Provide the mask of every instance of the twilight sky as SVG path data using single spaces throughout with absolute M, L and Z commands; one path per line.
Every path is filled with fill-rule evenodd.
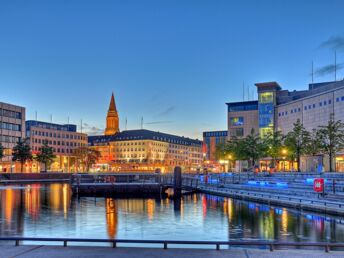
M 0 101 L 27 107 L 27 119 L 34 119 L 37 110 L 39 120 L 49 121 L 52 113 L 53 122 L 66 123 L 69 115 L 71 123 L 79 124 L 82 118 L 86 130 L 93 133 L 104 129 L 106 113 L 112 91 L 114 91 L 120 118 L 121 130 L 125 129 L 125 118 L 128 118 L 128 129 L 140 128 L 140 117 L 144 116 L 144 128 L 197 138 L 201 138 L 201 131 L 226 129 L 226 102 L 243 100 L 243 80 L 249 88 L 251 98 L 255 91 L 254 82 L 278 81 L 284 89 L 304 89 L 311 80 L 311 64 L 313 59 L 316 82 L 333 80 L 334 49 L 337 49 L 338 78 L 344 78 L 343 64 L 344 60 L 344 0 L 302 1 L 289 1 L 169 0 L 120 1 L 112 0 L 0 0 Z

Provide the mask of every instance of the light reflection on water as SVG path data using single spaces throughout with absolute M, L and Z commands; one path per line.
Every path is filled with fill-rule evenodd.
M 181 200 L 165 199 L 142 199 L 134 198 L 126 199 L 94 198 L 88 197 L 78 199 L 73 198 L 68 184 L 33 184 L 22 186 L 0 186 L 0 236 L 23 236 L 89 238 L 147 239 L 192 240 L 218 240 L 251 239 L 291 241 L 344 241 L 344 218 L 328 217 L 260 204 L 201 194 L 185 195 Z

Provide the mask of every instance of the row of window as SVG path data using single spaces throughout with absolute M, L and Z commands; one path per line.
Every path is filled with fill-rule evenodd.
M 56 148 L 53 148 L 53 152 L 56 153 L 62 153 L 71 154 L 73 153 L 73 149 Z M 34 151 L 40 151 L 41 147 L 42 146 L 33 146 L 32 149 Z
M 80 142 L 70 142 L 66 141 L 68 142 L 61 141 L 43 140 L 35 138 L 34 140 L 33 138 L 34 143 L 39 143 L 39 144 L 43 143 L 42 144 L 46 141 L 47 141 L 49 145 L 58 145 L 67 146 L 74 147 L 72 146 L 76 147 L 85 146 L 85 144 L 81 144 Z
M 21 138 L 20 137 L 10 136 L 4 135 L 0 135 L 0 142 L 12 143 L 16 143 L 20 141 Z
M 4 122 L 0 122 L 0 128 L 5 130 L 20 131 L 21 131 L 21 125 L 9 123 Z
M 5 109 L 0 109 L 0 116 L 8 117 L 10 118 L 21 119 L 22 117 L 21 113 L 19 112 L 9 110 Z
M 320 107 L 321 107 L 333 104 L 331 99 L 328 100 L 325 100 L 318 103 L 319 108 Z M 317 106 L 314 102 L 313 104 L 305 105 L 304 108 L 305 111 L 313 109 L 315 109 Z M 295 109 L 291 109 L 290 112 L 292 114 L 297 112 L 301 112 L 301 108 L 293 108 Z M 285 112 L 279 112 L 278 116 L 284 116 L 288 115 L 288 111 L 283 111 Z M 336 102 L 343 101 L 344 101 L 344 96 L 340 98 L 336 97 Z
M 32 135 L 35 135 L 48 137 L 53 138 L 62 138 L 78 140 L 86 140 L 86 136 L 77 135 L 69 134 L 62 134 L 58 133 L 46 132 L 32 130 Z M 27 136 L 30 136 L 29 132 L 28 134 L 27 132 Z

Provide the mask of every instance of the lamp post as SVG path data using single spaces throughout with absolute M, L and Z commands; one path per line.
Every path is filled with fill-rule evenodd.
M 230 153 L 228 156 L 228 169 L 227 173 L 228 172 L 232 172 L 233 171 L 228 171 L 231 170 L 232 170 L 232 161 L 233 157 Z
M 283 148 L 282 151 L 283 158 L 282 156 L 283 160 L 283 170 L 285 173 L 285 168 L 286 156 L 288 152 L 287 149 Z

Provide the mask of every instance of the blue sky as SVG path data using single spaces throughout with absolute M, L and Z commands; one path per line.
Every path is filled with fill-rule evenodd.
M 204 1 L 200 0 L 152 1 L 59 0 L 37 1 L 0 0 L 0 101 L 17 104 L 27 107 L 27 119 L 34 119 L 37 110 L 39 120 L 49 121 L 52 113 L 54 122 L 66 123 L 69 115 L 71 122 L 79 125 L 82 118 L 86 130 L 94 132 L 104 129 L 105 117 L 112 91 L 114 90 L 122 131 L 125 127 L 125 117 L 128 121 L 128 129 L 140 128 L 140 117 L 144 116 L 144 128 L 197 138 L 201 138 L 201 131 L 226 129 L 226 101 L 241 101 L 243 97 L 242 88 L 243 80 L 251 95 L 255 91 L 254 82 L 277 81 L 286 89 L 304 89 L 310 81 L 311 64 L 313 59 L 316 72 L 315 82 L 333 80 L 333 73 L 327 73 L 326 66 L 334 63 L 334 48 L 337 48 L 337 63 L 344 63 L 344 1 L 339 0 L 315 1 Z M 344 71 L 339 69 L 337 78 L 344 78 Z

